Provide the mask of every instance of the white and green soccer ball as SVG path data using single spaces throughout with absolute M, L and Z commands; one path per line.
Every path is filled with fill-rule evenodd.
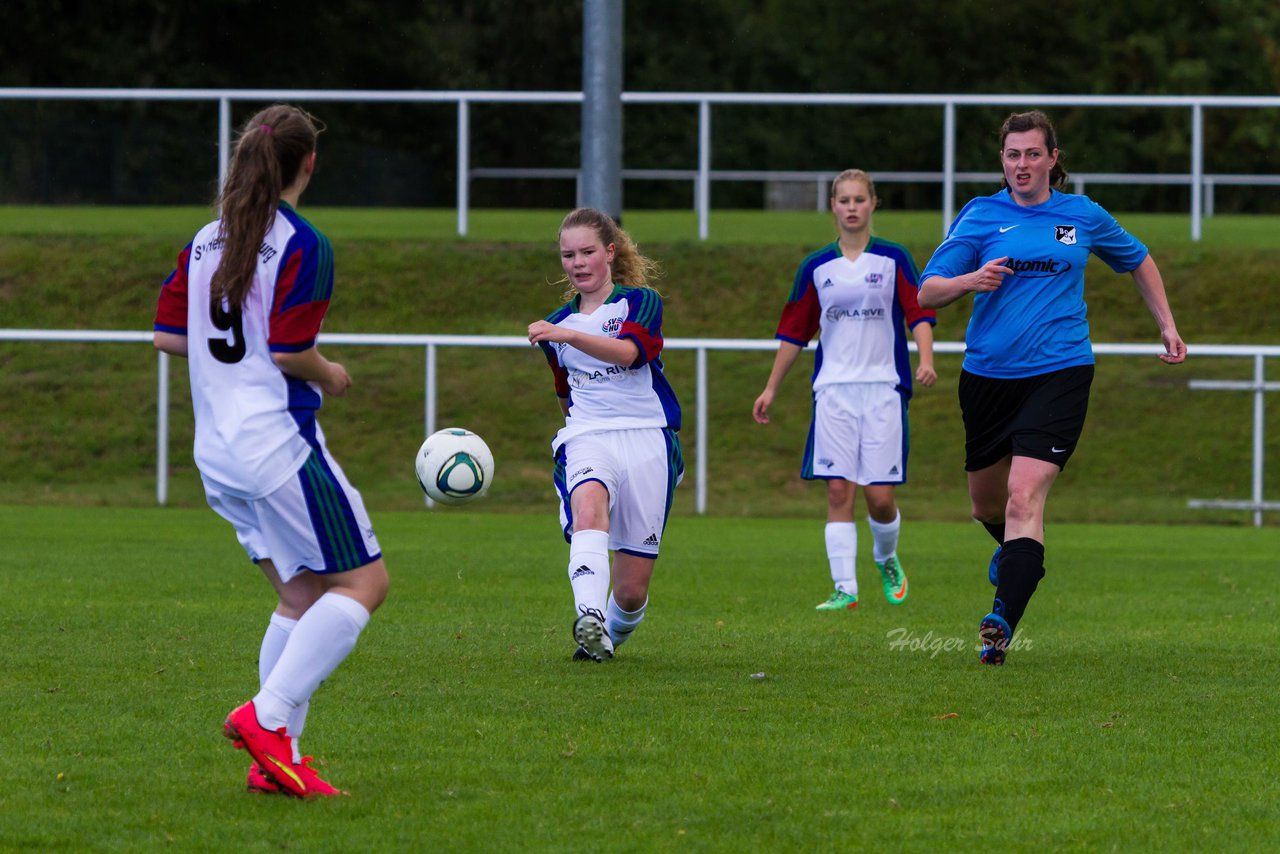
M 427 496 L 436 502 L 448 505 L 464 504 L 485 495 L 491 484 L 494 471 L 493 456 L 488 446 L 480 436 L 468 430 L 454 427 L 438 431 L 427 438 L 418 451 L 415 462 L 415 468 L 418 481 Z

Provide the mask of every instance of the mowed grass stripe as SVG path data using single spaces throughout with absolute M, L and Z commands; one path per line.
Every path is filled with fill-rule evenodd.
M 0 565 L 9 589 L 3 620 L 8 655 L 0 702 L 6 725 L 0 757 L 0 848 L 201 849 L 398 850 L 566 850 L 586 839 L 611 839 L 627 850 L 835 850 L 873 846 L 922 851 L 1003 847 L 1100 849 L 1122 844 L 1134 850 L 1258 850 L 1274 839 L 1274 781 L 1259 749 L 1272 737 L 1274 686 L 1279 676 L 1274 529 L 1053 524 L 1046 578 L 1022 626 L 1031 647 L 1016 651 L 1002 670 L 979 667 L 972 648 L 978 619 L 990 603 L 988 536 L 974 524 L 904 523 L 901 553 L 913 589 L 908 604 L 891 608 L 878 592 L 867 536 L 860 538 L 859 572 L 866 594 L 858 611 L 823 615 L 812 610 L 828 589 L 820 520 L 673 518 L 663 545 L 646 620 L 611 664 L 573 663 L 565 547 L 553 514 L 502 516 L 476 508 L 374 514 L 393 582 L 391 594 L 352 655 L 315 696 L 303 745 L 353 797 L 314 805 L 244 793 L 245 760 L 218 733 L 222 715 L 255 692 L 257 650 L 273 604 L 266 584 L 245 559 L 229 527 L 208 510 L 143 510 L 0 506 L 8 541 Z

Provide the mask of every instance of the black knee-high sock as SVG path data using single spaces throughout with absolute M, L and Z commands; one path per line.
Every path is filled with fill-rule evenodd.
M 1044 545 L 1030 538 L 1019 538 L 1004 543 L 999 561 L 998 584 L 995 597 L 1003 606 L 1003 617 L 1014 631 L 1040 581 L 1045 576 L 1044 561 Z
M 1002 545 L 1005 537 L 1005 524 L 1003 521 L 997 524 L 984 522 L 982 523 L 990 535 L 994 538 L 998 545 Z

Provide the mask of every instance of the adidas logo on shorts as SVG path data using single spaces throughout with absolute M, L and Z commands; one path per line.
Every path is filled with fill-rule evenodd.
M 652 533 L 643 541 L 643 545 L 648 546 L 656 546 L 660 545 L 658 539 L 654 533 Z

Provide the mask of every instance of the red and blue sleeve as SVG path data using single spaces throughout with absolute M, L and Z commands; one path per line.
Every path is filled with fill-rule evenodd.
M 278 271 L 269 326 L 268 345 L 271 352 L 302 352 L 314 346 L 330 302 L 334 275 L 332 250 L 327 238 L 315 230 L 299 231 L 285 246 L 284 259 Z
M 788 300 L 783 309 L 775 337 L 804 348 L 820 329 L 821 307 L 813 281 L 814 264 L 809 259 L 798 268 Z
M 558 360 L 554 347 L 547 342 L 538 342 L 552 372 L 556 395 L 561 398 L 567 399 L 570 395 L 570 390 L 567 372 Z
M 663 309 L 661 298 L 656 291 L 650 288 L 634 288 L 626 292 L 625 297 L 628 303 L 628 311 L 617 338 L 631 338 L 640 350 L 636 359 L 629 367 L 634 369 L 649 363 L 658 357 L 663 347 L 663 338 L 661 332 Z
M 913 329 L 920 321 L 936 325 L 936 311 L 932 309 L 924 309 L 918 303 L 919 275 L 913 260 L 909 254 L 904 251 L 895 260 L 895 278 L 896 296 L 902 311 L 908 329 Z
M 179 255 L 176 267 L 163 284 L 159 295 L 153 331 L 187 335 L 188 283 L 188 269 L 192 245 L 189 242 Z

